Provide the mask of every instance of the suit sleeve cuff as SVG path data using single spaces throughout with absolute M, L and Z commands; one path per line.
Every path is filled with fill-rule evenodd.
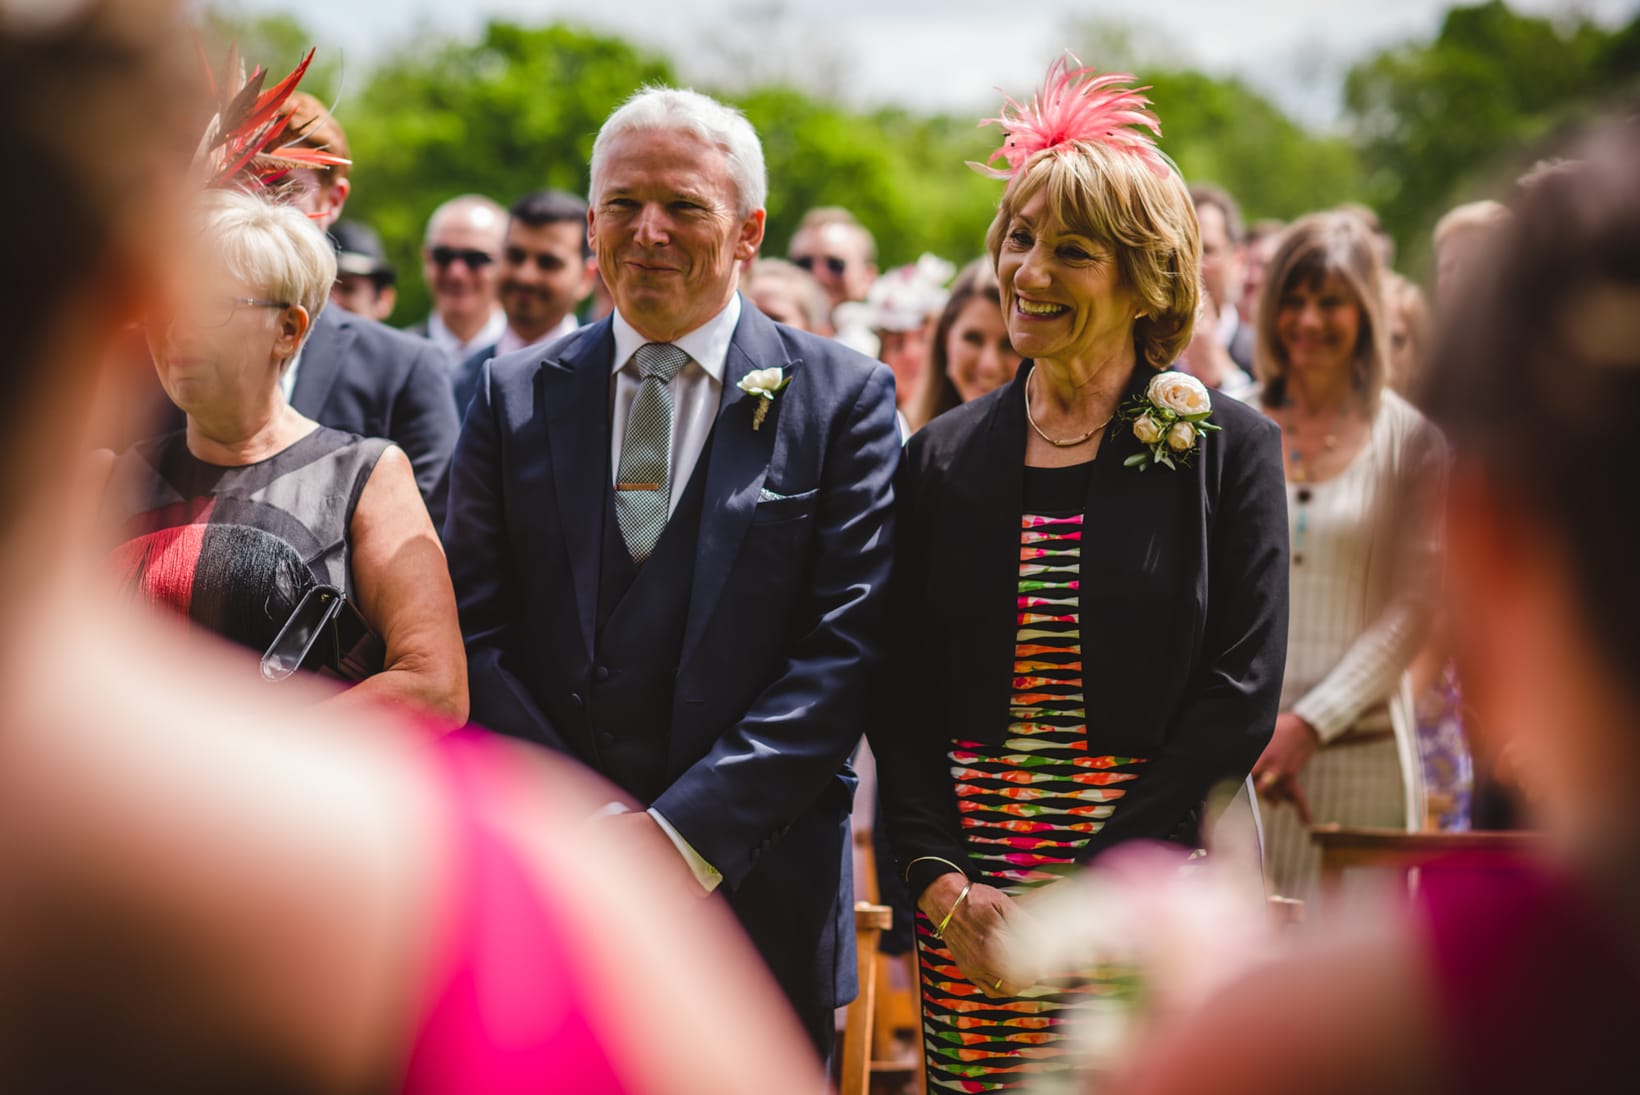
M 723 876 L 720 871 L 709 863 L 691 846 L 662 814 L 652 808 L 646 811 L 657 823 L 682 856 L 697 880 L 706 892 L 711 893 L 723 882 Z

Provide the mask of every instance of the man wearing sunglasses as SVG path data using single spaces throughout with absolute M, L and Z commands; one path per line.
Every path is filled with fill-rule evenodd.
M 788 248 L 788 259 L 812 274 L 826 291 L 832 309 L 847 301 L 863 301 L 878 274 L 875 241 L 871 234 L 848 210 L 838 207 L 819 207 L 809 211 L 803 218 Z
M 433 342 L 446 355 L 451 376 L 479 349 L 495 344 L 506 330 L 507 319 L 498 302 L 498 268 L 507 220 L 506 211 L 491 198 L 470 193 L 446 201 L 435 210 L 428 221 L 422 252 L 424 279 L 434 304 L 428 318 L 408 330 Z
M 465 412 L 475 392 L 481 367 L 490 358 L 534 346 L 546 346 L 575 331 L 579 325 L 576 310 L 591 293 L 596 275 L 587 234 L 587 202 L 574 195 L 558 190 L 542 190 L 528 194 L 511 205 L 498 274 L 501 303 L 508 325 L 498 341 L 482 347 L 466 359 L 455 375 L 453 386 L 458 410 Z

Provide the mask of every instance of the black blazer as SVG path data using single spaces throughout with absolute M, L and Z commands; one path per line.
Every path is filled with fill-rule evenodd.
M 846 760 L 862 732 L 871 697 L 871 675 L 882 658 L 893 519 L 892 481 L 900 455 L 892 375 L 884 366 L 838 344 L 778 325 L 743 300 L 705 466 L 705 498 L 667 746 L 667 788 L 652 804 L 723 877 L 731 905 L 789 993 L 817 1009 L 845 1000 L 854 982 L 847 823 L 854 780 Z M 455 456 L 445 537 L 468 656 L 473 720 L 492 729 L 557 748 L 597 768 L 598 747 L 584 707 L 595 676 L 594 628 L 609 477 L 609 424 L 614 335 L 607 318 L 554 343 L 494 358 L 483 366 Z M 748 371 L 781 366 L 792 380 L 754 431 L 754 401 L 735 385 Z
M 442 525 L 450 461 L 460 428 L 444 356 L 431 344 L 334 305 L 325 306 L 303 348 L 291 402 L 295 410 L 331 428 L 392 441 L 405 451 L 413 466 L 417 482 L 437 529 Z
M 1081 636 L 1086 704 L 1099 712 L 1097 751 L 1148 758 L 1142 795 L 1136 791 L 1084 850 L 1084 859 L 1122 840 L 1180 835 L 1214 784 L 1244 778 L 1273 733 L 1284 671 L 1288 617 L 1288 528 L 1278 428 L 1254 408 L 1214 393 L 1212 420 L 1223 429 L 1207 436 L 1189 468 L 1129 468 L 1122 461 L 1142 448 L 1127 427 L 1114 423 L 1100 443 L 1081 548 Z M 947 754 L 952 738 L 997 743 L 1006 735 L 1012 686 L 1025 441 L 1025 383 L 1034 364 L 1025 362 L 1010 385 L 939 417 L 910 440 L 897 482 L 898 534 L 893 602 L 896 627 L 885 719 L 872 728 L 888 825 L 901 868 L 920 855 L 965 862 Z M 1139 365 L 1122 400 L 1142 393 L 1154 371 Z M 940 871 L 913 873 L 914 893 Z

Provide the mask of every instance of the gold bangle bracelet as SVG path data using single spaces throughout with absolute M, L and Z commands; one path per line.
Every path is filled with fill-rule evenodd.
M 937 940 L 943 940 L 944 933 L 950 924 L 956 912 L 969 895 L 972 888 L 972 882 L 967 882 L 949 911 L 932 933 Z
M 921 862 L 928 861 L 943 864 L 967 878 L 967 873 L 963 868 L 949 860 L 935 856 L 920 856 L 909 862 L 904 873 L 905 881 L 909 882 L 909 877 L 912 867 Z

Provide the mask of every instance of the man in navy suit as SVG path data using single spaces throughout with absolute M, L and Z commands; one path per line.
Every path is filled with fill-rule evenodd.
M 860 735 L 883 640 L 891 548 L 892 479 L 899 457 L 892 376 L 885 367 L 837 344 L 773 323 L 738 295 L 737 268 L 756 253 L 763 236 L 767 185 L 759 139 L 741 114 L 693 91 L 642 91 L 608 119 L 594 144 L 589 235 L 617 311 L 551 346 L 499 356 L 483 368 L 454 459 L 446 540 L 466 640 L 474 722 L 565 751 L 611 779 L 642 808 L 598 820 L 650 854 L 693 893 L 723 892 L 822 1054 L 830 1054 L 834 1007 L 851 999 L 855 986 L 848 820 L 855 778 L 846 761 Z

